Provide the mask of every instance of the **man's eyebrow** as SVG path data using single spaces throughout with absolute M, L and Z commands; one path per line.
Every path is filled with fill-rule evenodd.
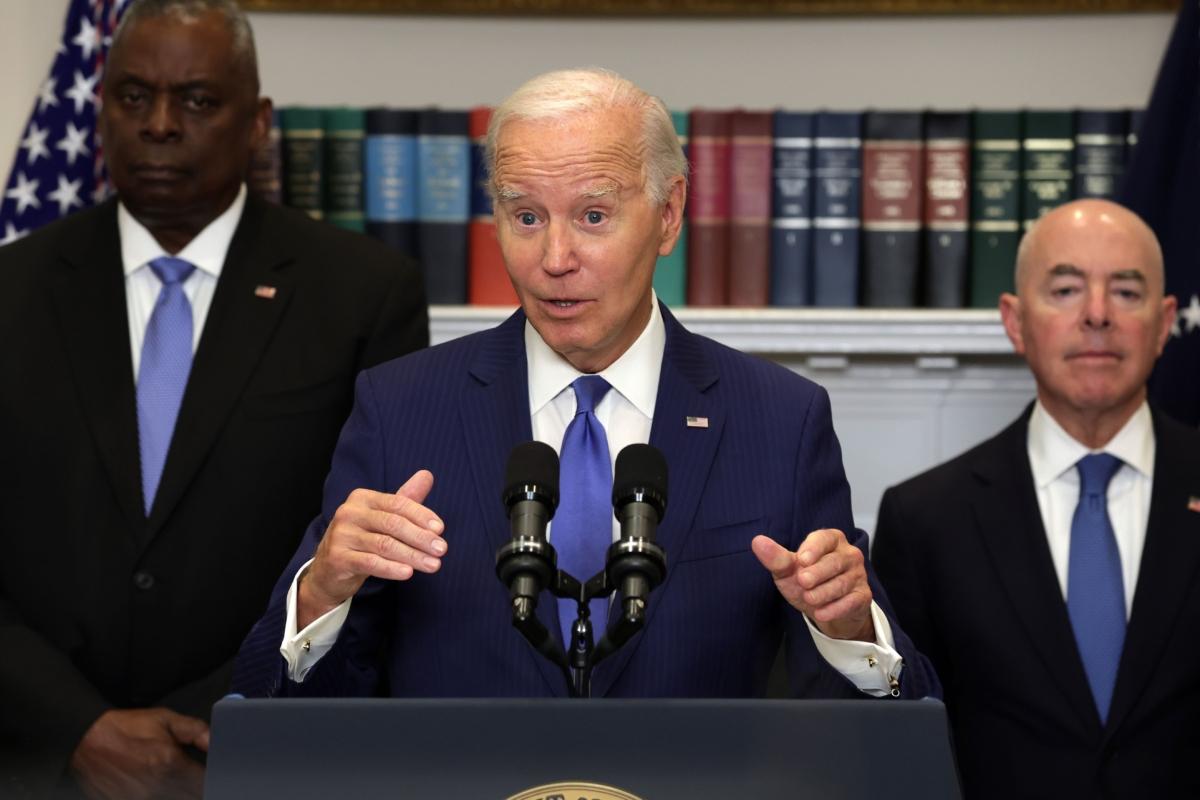
M 510 186 L 499 186 L 496 191 L 497 197 L 501 202 L 509 202 L 518 200 L 524 197 L 525 194 Z
M 1047 274 L 1051 277 L 1084 277 L 1084 272 L 1078 267 L 1069 263 L 1059 263 L 1052 267 Z
M 1145 275 L 1140 269 L 1134 268 L 1129 269 L 1121 270 L 1115 272 L 1110 276 L 1112 280 L 1125 280 L 1134 281 L 1146 284 L 1147 280 Z
M 614 195 L 619 194 L 620 188 L 618 185 L 612 182 L 606 182 L 589 188 L 580 193 L 580 197 L 588 199 L 597 199 Z

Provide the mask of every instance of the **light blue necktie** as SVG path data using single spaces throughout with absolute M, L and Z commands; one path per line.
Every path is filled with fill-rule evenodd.
M 1107 509 L 1106 493 L 1109 482 L 1123 462 L 1110 454 L 1093 454 L 1084 457 L 1077 464 L 1080 480 L 1080 495 L 1071 526 L 1067 600 L 1069 615 L 1090 687 L 1102 722 L 1107 719 L 1123 646 L 1126 625 L 1125 600 L 1120 556 Z
M 137 387 L 138 428 L 144 508 L 148 518 L 157 491 L 191 366 L 193 333 L 192 310 L 182 284 L 195 268 L 191 263 L 173 257 L 159 257 L 148 264 L 163 284 L 146 329 L 142 350 Z
M 611 386 L 598 375 L 585 375 L 572 383 L 576 399 L 576 413 L 565 432 L 560 452 L 560 503 L 553 521 L 552 536 L 559 567 L 583 583 L 604 568 L 606 551 L 612 542 L 612 477 L 606 431 L 593 412 Z M 564 646 L 570 647 L 572 625 L 577 613 L 576 600 L 559 598 L 559 610 Z M 595 598 L 589 604 L 594 640 L 600 639 L 606 625 L 608 604 L 606 598 Z

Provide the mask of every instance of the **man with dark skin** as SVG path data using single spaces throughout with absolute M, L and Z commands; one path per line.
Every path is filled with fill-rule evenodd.
M 427 345 L 427 313 L 416 265 L 364 237 L 344 233 L 246 195 L 245 180 L 251 155 L 270 131 L 271 101 L 260 97 L 253 39 L 244 16 L 231 0 L 143 0 L 130 4 L 110 50 L 98 123 L 109 173 L 119 199 L 49 227 L 0 252 L 0 270 L 15 282 L 0 303 L 0 368 L 16 382 L 40 387 L 37 397 L 0 400 L 0 435 L 15 445 L 12 457 L 0 456 L 0 475 L 17 483 L 0 523 L 8 568 L 0 565 L 0 630 L 17 654 L 0 667 L 0 704 L 8 710 L 0 724 L 0 796 L 122 798 L 201 796 L 210 704 L 227 691 L 232 656 L 320 499 L 320 484 L 359 369 Z M 138 427 L 133 418 L 140 336 L 160 285 L 147 264 L 156 254 L 178 255 L 196 266 L 184 283 L 194 318 L 193 362 L 157 493 L 138 495 Z M 218 566 L 231 590 L 212 607 L 194 578 Z M 55 536 L 42 535 L 30 508 L 56 501 L 64 507 Z M 60 292 L 78 293 L 79 311 L 42 308 Z M 140 320 L 136 280 L 152 281 Z M 19 486 L 25 472 L 40 474 L 39 489 Z

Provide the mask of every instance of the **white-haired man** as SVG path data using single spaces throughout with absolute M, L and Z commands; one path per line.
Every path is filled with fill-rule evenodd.
M 595 669 L 594 696 L 750 696 L 764 694 L 771 661 L 786 635 L 793 692 L 803 696 L 921 696 L 939 691 L 931 670 L 887 614 L 864 558 L 865 536 L 853 529 L 849 495 L 825 391 L 784 369 L 686 332 L 655 299 L 651 286 L 655 259 L 673 249 L 683 217 L 687 167 L 663 103 L 610 71 L 551 72 L 525 84 L 496 110 L 487 141 L 499 242 L 522 309 L 498 327 L 364 373 L 326 485 L 325 508 L 277 587 L 270 608 L 242 647 L 234 687 L 247 695 L 562 696 L 569 690 L 563 675 L 512 629 L 508 591 L 494 577 L 494 553 L 510 536 L 498 494 L 506 457 L 515 445 L 534 438 L 561 450 L 561 504 L 549 535 L 560 556 L 589 536 L 601 555 L 616 533 L 610 502 L 583 531 L 564 510 L 584 506 L 586 465 L 599 458 L 603 497 L 610 493 L 612 460 L 629 443 L 648 442 L 666 454 L 671 502 L 657 536 L 671 563 L 666 580 L 651 596 L 642 634 Z M 554 598 L 544 595 L 538 609 L 548 629 L 565 636 Z M 586 426 L 595 433 L 590 453 L 572 433 Z

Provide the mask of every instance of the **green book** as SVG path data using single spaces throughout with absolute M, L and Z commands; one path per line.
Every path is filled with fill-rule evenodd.
M 686 296 L 687 228 L 686 220 L 681 229 L 680 235 L 671 254 L 658 258 L 653 281 L 654 289 L 659 299 L 669 307 L 684 306 Z M 686 156 L 688 152 L 689 115 L 687 112 L 670 112 L 673 122 Z
M 322 110 L 317 108 L 288 107 L 281 109 L 281 126 L 283 150 L 283 194 L 285 204 L 304 211 L 315 219 L 323 219 L 324 185 L 324 123 Z
M 357 232 L 365 231 L 364 190 L 365 111 L 360 108 L 334 108 L 324 111 L 325 218 L 334 225 Z
M 1022 207 L 1023 231 L 1027 229 L 1047 211 L 1072 199 L 1075 123 L 1072 110 L 1055 111 L 1024 111 L 1022 161 Z
M 1016 111 L 975 111 L 973 115 L 974 139 L 972 145 L 971 180 L 970 304 L 975 307 L 996 308 L 1001 293 L 1012 290 L 1015 258 L 1020 235 L 1020 195 L 1021 113 Z

